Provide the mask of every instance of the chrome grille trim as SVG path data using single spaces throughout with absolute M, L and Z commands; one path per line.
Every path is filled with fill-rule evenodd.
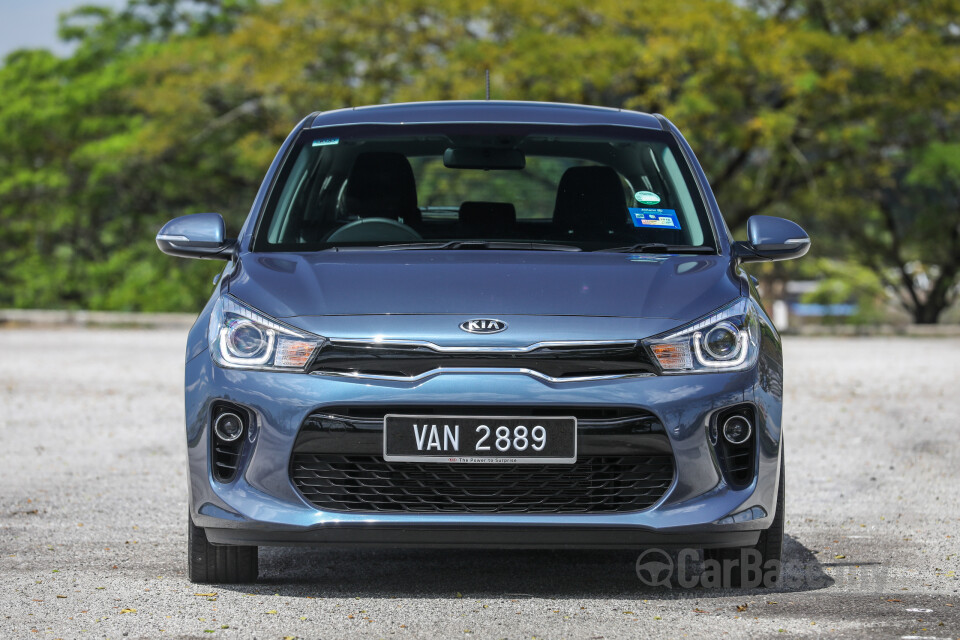
M 656 377 L 655 373 L 632 373 L 605 375 L 569 377 L 552 377 L 536 371 L 524 368 L 485 368 L 481 367 L 457 368 L 438 368 L 413 376 L 388 376 L 390 375 L 339 372 L 311 371 L 311 375 L 356 379 L 375 380 L 398 382 L 419 382 L 443 374 L 466 374 L 473 375 L 477 374 L 496 375 L 514 374 L 523 375 L 551 383 L 566 383 L 624 379 L 629 378 Z
M 638 339 L 624 340 L 575 341 L 544 341 L 518 347 L 492 346 L 446 346 L 427 341 L 413 340 L 378 339 L 356 339 L 328 338 L 328 342 L 334 345 L 356 345 L 376 347 L 380 346 L 389 347 L 406 347 L 428 348 L 436 352 L 465 354 L 478 353 L 529 353 L 538 349 L 551 348 L 603 346 L 613 346 L 632 347 L 637 344 Z

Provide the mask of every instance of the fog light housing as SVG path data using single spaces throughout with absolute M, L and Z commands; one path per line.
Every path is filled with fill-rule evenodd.
M 742 444 L 748 440 L 752 433 L 752 426 L 749 420 L 743 416 L 735 415 L 728 418 L 724 423 L 722 429 L 723 435 L 727 442 L 736 445 Z
M 214 423 L 214 432 L 219 439 L 225 442 L 233 442 L 239 439 L 242 435 L 244 431 L 244 422 L 240 416 L 235 413 L 229 412 L 224 412 L 217 417 Z

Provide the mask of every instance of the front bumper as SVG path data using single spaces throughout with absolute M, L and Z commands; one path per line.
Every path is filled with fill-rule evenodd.
M 312 375 L 222 369 L 213 364 L 205 351 L 186 364 L 186 407 L 191 518 L 215 544 L 291 545 L 372 544 L 419 546 L 562 547 L 739 546 L 754 544 L 760 531 L 770 526 L 775 511 L 781 449 L 779 368 L 762 360 L 755 368 L 741 372 L 553 383 L 512 373 L 442 374 L 417 382 L 372 381 Z M 510 406 L 629 406 L 654 413 L 663 424 L 675 458 L 676 476 L 666 494 L 651 508 L 634 512 L 562 514 L 425 514 L 332 512 L 319 510 L 300 495 L 289 477 L 288 466 L 296 436 L 306 416 L 326 406 L 373 405 L 451 405 L 451 399 L 462 405 L 495 407 L 509 415 Z M 707 424 L 718 410 L 745 403 L 755 405 L 757 437 L 756 472 L 750 484 L 736 488 L 725 482 L 707 435 Z M 255 419 L 241 457 L 239 475 L 230 483 L 217 482 L 211 473 L 209 440 L 211 407 L 217 400 L 238 404 L 250 409 Z
M 522 525 L 514 526 L 492 525 L 397 525 L 390 523 L 378 523 L 373 525 L 353 525 L 327 524 L 322 527 L 299 531 L 270 531 L 243 529 L 206 528 L 207 538 L 212 544 L 294 546 L 369 546 L 455 548 L 471 547 L 486 548 L 636 548 L 643 547 L 698 548 L 741 547 L 756 544 L 760 531 L 680 532 L 660 532 L 634 527 L 611 528 L 606 526 L 574 527 L 563 525 Z

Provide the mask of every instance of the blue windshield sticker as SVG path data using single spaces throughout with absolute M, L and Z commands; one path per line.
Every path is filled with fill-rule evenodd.
M 679 222 L 675 209 L 628 208 L 632 220 L 635 227 L 669 229 L 682 229 Z
M 339 138 L 328 138 L 326 139 L 314 140 L 312 144 L 313 147 L 332 145 L 337 145 L 339 142 Z

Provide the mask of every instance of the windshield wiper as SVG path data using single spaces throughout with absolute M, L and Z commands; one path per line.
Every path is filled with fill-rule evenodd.
M 456 249 L 471 250 L 525 250 L 581 252 L 579 247 L 567 245 L 528 242 L 488 241 L 472 240 L 456 240 L 445 242 L 431 242 L 400 244 L 381 245 L 374 248 L 384 250 L 452 250 Z
M 595 251 L 603 252 L 644 253 L 686 253 L 709 254 L 715 254 L 717 250 L 712 247 L 706 246 L 682 245 L 672 245 L 661 243 L 651 243 L 639 243 L 631 246 L 600 249 Z

